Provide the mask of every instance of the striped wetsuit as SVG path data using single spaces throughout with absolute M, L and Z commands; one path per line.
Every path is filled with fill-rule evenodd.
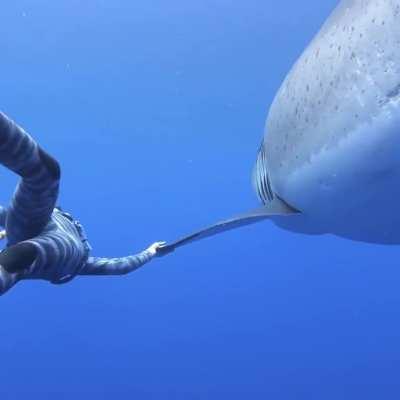
M 6 228 L 7 236 L 7 248 L 0 253 L 0 294 L 4 293 L 20 280 L 27 279 L 43 279 L 55 283 L 64 283 L 78 275 L 114 275 L 128 273 L 138 268 L 150 260 L 153 256 L 147 249 L 137 255 L 118 258 L 104 258 L 90 257 L 89 253 L 91 249 L 83 229 L 79 222 L 55 206 L 58 196 L 60 177 L 60 168 L 56 160 L 46 153 L 25 131 L 0 112 L 0 163 L 19 175 L 21 178 L 8 209 L 0 207 L 0 225 Z

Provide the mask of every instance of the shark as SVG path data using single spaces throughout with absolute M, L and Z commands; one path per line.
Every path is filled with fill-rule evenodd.
M 389 245 L 400 244 L 400 213 L 398 209 L 400 202 L 400 0 L 341 0 L 285 78 L 270 107 L 262 142 L 258 152 L 252 178 L 254 189 L 262 205 L 258 208 L 218 222 L 165 245 L 163 251 L 167 252 L 189 243 L 232 229 L 269 219 L 280 228 L 294 232 L 312 235 L 330 234 L 356 241 Z

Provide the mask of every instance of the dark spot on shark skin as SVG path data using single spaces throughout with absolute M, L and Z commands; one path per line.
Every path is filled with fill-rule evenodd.
M 392 99 L 398 97 L 400 94 L 400 85 L 399 83 L 396 87 L 389 92 L 388 92 L 386 96 L 388 97 L 386 98 Z
M 392 90 L 388 92 L 384 98 L 377 98 L 379 106 L 383 106 L 390 102 L 391 100 L 395 100 L 399 98 L 400 98 L 400 84 L 397 84 Z

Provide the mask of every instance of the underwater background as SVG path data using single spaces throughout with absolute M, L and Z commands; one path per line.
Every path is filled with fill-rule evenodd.
M 43 147 L 59 160 L 63 171 L 60 205 L 84 223 L 96 256 L 119 256 L 140 251 L 156 240 L 172 240 L 185 233 L 259 204 L 249 182 L 269 105 L 287 72 L 336 4 L 334 0 L 283 1 L 174 0 L 19 0 L 2 2 L 0 32 L 1 66 L 1 109 L 31 133 Z M 36 281 L 22 282 L 0 299 L 0 395 L 2 399 L 211 399 L 398 399 L 400 394 L 400 265 L 398 248 L 357 243 L 330 236 L 311 237 L 282 231 L 268 221 L 187 246 L 124 277 L 79 277 L 63 287 Z M 0 203 L 7 203 L 18 179 L 3 167 L 0 172 Z

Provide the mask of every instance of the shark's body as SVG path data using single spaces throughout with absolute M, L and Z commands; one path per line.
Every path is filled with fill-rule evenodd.
M 289 218 L 273 217 L 275 223 L 286 229 L 311 234 L 331 233 L 355 240 L 386 244 L 400 244 L 400 0 L 343 0 L 299 59 L 283 83 L 270 109 L 265 134 L 254 173 L 254 181 L 261 198 L 268 205 L 270 194 L 278 196 L 301 213 Z
M 357 241 L 385 244 L 400 244 L 400 7 L 400 0 L 342 0 L 309 46 L 298 60 L 278 91 L 269 112 L 264 137 L 253 173 L 253 184 L 264 206 L 260 208 L 216 223 L 165 246 L 166 253 L 187 243 L 269 218 L 284 229 L 309 234 L 333 234 Z

